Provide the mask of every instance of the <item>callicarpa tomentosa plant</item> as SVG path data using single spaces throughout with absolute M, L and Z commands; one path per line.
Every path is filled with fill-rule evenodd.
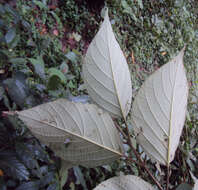
M 184 125 L 187 106 L 188 88 L 186 76 L 183 61 L 184 49 L 174 58 L 151 75 L 144 83 L 136 96 L 131 109 L 132 87 L 130 73 L 125 57 L 117 42 L 112 30 L 107 11 L 104 20 L 98 32 L 89 47 L 83 63 L 83 78 L 90 96 L 96 104 L 87 103 L 71 102 L 65 99 L 59 99 L 55 101 L 40 105 L 27 110 L 17 112 L 19 117 L 39 140 L 51 148 L 62 160 L 62 168 L 67 169 L 76 165 L 80 165 L 88 167 L 94 167 L 108 164 L 117 159 L 124 158 L 127 162 L 136 163 L 145 170 L 156 185 L 159 190 L 169 189 L 169 179 L 170 175 L 169 170 L 170 164 L 174 157 Z M 94 190 L 151 190 L 155 188 L 152 185 L 137 176 L 129 175 L 112 178 L 98 185 Z M 149 157 L 155 162 L 167 166 L 167 183 L 164 188 L 151 173 L 131 142 L 131 135 L 127 125 L 127 116 L 130 112 L 131 118 L 131 122 L 138 143 Z M 129 155 L 124 152 L 122 140 L 124 138 L 134 154 Z M 112 118 L 122 118 L 126 126 L 124 129 L 113 121 Z M 197 189 L 197 184 L 193 189 Z M 67 141 L 67 146 L 64 145 Z

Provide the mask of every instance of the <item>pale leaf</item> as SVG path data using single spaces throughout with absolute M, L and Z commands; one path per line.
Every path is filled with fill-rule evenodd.
M 132 115 L 132 124 L 137 135 L 137 139 L 138 143 L 142 146 L 145 152 L 152 158 L 162 164 L 167 165 L 173 160 L 179 141 L 182 131 L 185 119 L 187 104 L 188 91 L 188 87 L 183 61 L 184 48 L 177 56 L 168 63 L 163 66 L 159 69 L 147 79 L 139 91 L 137 95 L 133 104 Z
M 152 186 L 151 185 L 140 178 L 136 176 L 130 175 L 125 175 L 127 176 L 114 177 L 107 180 L 98 185 L 94 190 L 154 190 Z
M 67 163 L 70 165 L 82 165 L 90 167 L 93 167 L 110 163 L 114 160 L 118 159 L 121 155 L 121 143 L 119 135 L 117 131 L 111 118 L 108 113 L 102 110 L 95 105 L 91 104 L 86 104 L 70 102 L 64 99 L 59 99 L 59 100 L 41 105 L 24 111 L 18 112 L 19 118 L 24 121 L 24 122 L 35 136 L 40 140 L 45 143 L 59 156 Z
M 192 190 L 192 189 L 191 185 L 190 185 L 186 183 L 183 183 L 179 185 L 175 190 Z
M 198 180 L 196 180 L 195 183 L 193 190 L 198 190 Z
M 100 29 L 91 43 L 86 54 L 83 66 L 83 75 L 85 83 L 87 87 L 88 92 L 92 99 L 101 107 L 109 112 L 114 116 L 127 118 L 126 117 L 131 107 L 132 89 L 130 74 L 129 69 L 124 55 L 114 35 L 108 16 L 108 12 L 107 11 L 105 17 Z

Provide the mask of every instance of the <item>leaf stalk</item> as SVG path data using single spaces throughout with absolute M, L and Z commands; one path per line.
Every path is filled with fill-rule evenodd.
M 139 162 L 138 165 L 145 169 L 148 174 L 152 179 L 155 184 L 157 185 L 160 190 L 163 190 L 162 186 L 160 184 L 152 174 L 148 168 L 145 164 L 145 163 L 141 158 L 139 154 L 133 146 L 132 142 L 131 141 L 130 135 L 127 123 L 125 118 L 124 117 L 124 121 L 126 128 L 126 133 L 124 133 L 121 129 L 122 133 L 121 131 L 122 135 L 123 133 L 126 135 L 123 135 L 126 139 L 128 143 L 128 144 L 135 155 Z M 131 162 L 132 160 L 128 157 L 126 157 L 127 160 Z M 133 161 L 134 163 L 134 160 Z

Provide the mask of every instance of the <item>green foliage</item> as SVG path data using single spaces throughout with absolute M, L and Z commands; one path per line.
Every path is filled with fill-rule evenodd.
M 50 8 L 45 2 L 37 1 L 17 1 L 17 7 L 15 10 L 10 4 L 1 4 L 0 7 L 0 75 L 0 111 L 25 109 L 59 97 L 66 97 L 73 98 L 73 95 L 79 95 L 84 91 L 79 88 L 82 83 L 80 73 L 81 69 L 79 64 L 81 60 L 81 55 L 86 44 L 77 45 L 82 36 L 75 32 L 65 38 L 62 20 L 64 24 L 68 22 L 62 19 L 63 10 L 66 6 L 60 6 L 61 10 L 57 7 L 55 10 Z M 0 168 L 3 175 L 0 179 L 1 189 L 7 188 L 20 189 L 57 189 L 57 168 L 49 158 L 48 153 L 43 146 L 41 147 L 38 143 L 22 125 L 18 123 L 17 128 L 25 130 L 25 134 L 22 133 L 20 138 L 14 138 L 10 137 L 9 146 L 13 149 L 7 148 L 4 153 L 3 144 L 0 145 L 1 155 L 2 159 L 10 156 L 10 160 L 7 159 L 11 168 L 6 168 L 2 161 Z M 54 77 L 56 78 L 53 84 L 57 88 L 54 90 L 51 89 L 51 82 Z M 8 137 L 8 131 L 2 134 L 0 138 Z M 84 17 L 86 22 L 89 14 L 86 10 Z M 76 178 L 74 176 L 71 183 L 75 185 Z M 90 182 L 89 188 L 95 186 L 95 183 Z M 42 156 L 47 156 L 48 160 L 43 160 Z M 87 176 L 90 176 L 89 171 L 86 168 Z M 18 178 L 13 177 L 14 171 Z M 13 133 L 18 133 L 15 127 Z M 82 28 L 78 28 L 78 31 L 81 32 Z M 77 180 L 78 186 L 80 186 L 79 180 Z M 2 121 L 4 116 L 0 116 Z M 10 121 L 6 119 L 6 124 Z M 67 11 L 68 15 L 72 13 Z M 86 178 L 87 181 L 92 178 Z M 77 18 L 76 22 L 80 22 Z M 2 123 L 1 130 L 4 125 Z M 71 45 L 76 42 L 76 45 Z M 17 179 L 21 177 L 22 175 L 22 179 Z M 39 152 L 42 150 L 42 154 Z M 92 30 L 91 35 L 93 36 Z
M 38 57 L 37 59 L 31 58 L 29 58 L 29 60 L 32 64 L 34 67 L 34 71 L 40 78 L 44 80 L 45 78 L 45 67 L 44 62 L 42 58 L 43 57 Z
M 161 65 L 168 61 L 168 59 L 174 55 L 176 51 L 182 48 L 186 44 L 189 46 L 186 51 L 188 51 L 197 45 L 196 31 L 195 30 L 197 16 L 193 12 L 192 10 L 196 9 L 194 1 L 157 1 L 153 2 L 149 1 L 140 1 L 131 1 L 125 0 L 121 3 L 122 7 L 118 10 L 124 16 L 120 17 L 114 14 L 112 15 L 115 19 L 116 22 L 119 18 L 116 28 L 122 29 L 120 35 L 125 36 L 120 39 L 126 40 L 127 38 L 126 46 L 129 52 L 133 51 L 138 61 L 147 65 L 147 67 L 150 67 L 154 59 Z M 112 11 L 113 14 L 117 9 L 116 7 Z M 193 53 L 194 55 L 196 50 L 195 49 Z
M 0 126 L 0 167 L 3 172 L 3 176 L 0 177 L 1 183 L 1 189 L 5 188 L 10 189 L 24 190 L 25 189 L 37 189 L 42 188 L 46 189 L 55 184 L 57 187 L 57 179 L 55 175 L 56 167 L 53 161 L 49 157 L 44 148 L 38 142 L 35 138 L 29 136 L 28 132 L 24 126 L 15 118 L 8 119 L 1 119 Z
M 26 77 L 22 72 L 18 72 L 11 78 L 9 78 L 3 81 L 3 85 L 4 87 L 7 91 L 7 93 L 11 99 L 16 105 L 12 105 L 15 106 L 20 106 L 18 107 L 23 108 L 27 105 L 28 106 L 32 106 L 37 104 L 36 101 L 35 96 L 34 98 L 33 92 L 29 87 L 26 82 Z M 7 108 L 12 109 L 10 106 Z M 6 95 L 5 91 L 4 94 L 5 95 Z M 16 107 L 15 108 L 16 110 Z

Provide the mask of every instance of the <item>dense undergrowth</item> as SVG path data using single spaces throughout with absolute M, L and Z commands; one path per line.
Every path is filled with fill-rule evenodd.
M 35 0 L 29 1 L 19 0 L 6 2 L 1 1 L 0 8 L 0 110 L 1 114 L 0 125 L 0 189 L 45 189 L 52 190 L 62 186 L 66 189 L 91 189 L 103 180 L 121 173 L 133 173 L 152 183 L 147 174 L 139 169 L 137 165 L 128 164 L 123 161 L 118 161 L 109 166 L 88 169 L 81 167 L 76 167 L 63 173 L 66 180 L 61 182 L 59 170 L 60 165 L 59 160 L 47 147 L 41 144 L 33 137 L 22 123 L 15 118 L 6 118 L 1 111 L 24 109 L 62 97 L 79 101 L 87 101 L 86 93 L 81 76 L 82 60 L 88 46 L 98 29 L 99 25 L 102 20 L 103 11 L 93 6 L 89 7 L 85 1 L 79 0 L 52 0 Z M 170 180 L 171 186 L 175 187 L 182 183 L 193 183 L 192 175 L 198 177 L 198 131 L 197 127 L 198 121 L 198 56 L 197 52 L 198 46 L 198 6 L 195 0 L 170 0 L 150 1 L 110 0 L 105 3 L 109 8 L 111 22 L 120 45 L 127 59 L 131 72 L 134 96 L 146 77 L 170 59 L 186 44 L 186 50 L 184 59 L 187 72 L 190 91 L 187 118 L 180 144 L 171 167 L 171 176 Z M 166 172 L 164 167 L 159 171 L 155 165 L 143 155 L 148 165 L 157 179 L 161 180 L 161 184 L 166 183 L 165 176 Z

